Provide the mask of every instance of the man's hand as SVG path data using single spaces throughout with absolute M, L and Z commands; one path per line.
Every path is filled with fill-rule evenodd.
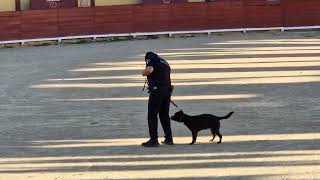
M 147 76 L 151 74 L 153 72 L 154 68 L 151 66 L 147 66 L 143 72 L 142 71 L 142 76 Z

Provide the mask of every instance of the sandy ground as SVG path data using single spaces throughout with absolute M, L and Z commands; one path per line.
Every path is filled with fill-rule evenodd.
M 86 180 L 115 179 L 125 180 L 146 179 L 179 179 L 183 180 L 196 179 L 241 179 L 245 180 L 264 179 L 320 179 L 320 43 L 320 32 L 273 32 L 257 33 L 251 32 L 245 35 L 239 33 L 183 38 L 144 40 L 35 47 L 22 47 L 0 50 L 0 180 Z M 144 67 L 143 54 L 149 50 L 157 52 L 167 59 L 172 66 L 172 77 L 175 88 L 172 99 L 189 115 L 209 113 L 221 116 L 231 111 L 236 111 L 230 119 L 223 121 L 221 131 L 224 136 L 222 144 L 210 143 L 210 131 L 202 131 L 196 145 L 190 146 L 191 134 L 184 125 L 172 122 L 175 146 L 161 146 L 157 148 L 144 148 L 139 145 L 148 138 L 146 115 L 147 99 L 148 94 L 141 92 L 144 80 L 139 74 Z M 159 125 L 159 136 L 163 139 L 163 131 Z M 171 107 L 172 115 L 178 108 Z

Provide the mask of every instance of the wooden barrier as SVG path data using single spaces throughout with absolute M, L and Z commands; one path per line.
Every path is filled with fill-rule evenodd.
M 5 40 L 20 39 L 21 37 L 20 25 L 21 21 L 21 17 L 20 12 L 0 12 L 0 40 Z
M 208 2 L 206 11 L 207 15 L 208 23 L 207 29 L 224 29 L 239 28 L 243 28 L 245 27 L 244 10 L 244 6 L 242 1 L 238 0 L 236 1 L 229 1 L 223 2 L 225 1 L 220 1 L 209 3 Z
M 200 30 L 207 29 L 208 26 L 206 10 L 206 4 L 204 3 L 199 4 L 197 3 L 193 4 L 189 3 L 184 3 L 180 4 L 175 4 L 168 6 L 169 10 L 168 21 L 168 29 L 169 31 L 190 30 Z
M 96 7 L 95 10 L 94 21 L 94 26 L 96 30 L 96 34 L 118 33 L 126 33 L 133 32 L 133 18 L 134 20 L 133 11 L 133 6 L 108 6 L 104 7 Z
M 283 17 L 282 13 L 280 0 L 271 0 L 273 1 L 267 0 L 245 0 L 245 11 L 244 9 L 245 15 L 245 26 L 248 28 L 252 28 L 273 27 L 282 27 L 283 25 Z
M 75 8 L 71 9 L 62 9 L 58 10 L 58 19 L 59 17 L 58 23 L 58 27 L 60 36 L 71 36 L 82 35 L 95 34 L 96 31 L 94 27 L 94 12 L 95 14 L 94 8 Z
M 35 38 L 39 38 L 54 37 L 59 36 L 59 30 L 57 25 L 58 23 L 58 15 L 57 10 L 34 10 L 32 11 L 21 11 L 21 24 L 20 29 L 21 37 L 24 39 Z
M 183 3 L 160 5 L 130 5 L 82 8 L 43 10 L 24 11 L 12 12 L 0 12 L 0 41 L 26 39 L 72 36 L 102 34 L 145 32 L 189 31 L 223 29 L 256 28 L 282 27 L 303 26 L 311 26 L 320 25 L 320 0 L 222 0 L 206 3 Z
M 167 6 L 163 5 L 146 5 L 142 6 L 134 6 L 133 11 L 133 17 L 135 18 L 132 18 L 133 24 L 133 32 L 155 32 L 168 31 L 169 27 L 169 9 Z
M 288 27 L 295 26 L 311 26 L 320 25 L 320 1 L 318 0 L 282 0 L 284 22 L 284 26 Z

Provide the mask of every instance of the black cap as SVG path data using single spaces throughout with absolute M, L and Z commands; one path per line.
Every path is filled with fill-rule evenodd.
M 151 59 L 155 57 L 158 57 L 158 55 L 153 52 L 147 52 L 145 56 L 145 61 L 148 61 L 146 60 Z

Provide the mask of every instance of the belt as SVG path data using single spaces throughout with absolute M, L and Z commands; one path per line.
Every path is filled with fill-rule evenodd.
M 171 85 L 167 85 L 169 86 L 152 86 L 148 88 L 151 90 L 164 89 L 169 88 L 167 89 L 171 88 Z

